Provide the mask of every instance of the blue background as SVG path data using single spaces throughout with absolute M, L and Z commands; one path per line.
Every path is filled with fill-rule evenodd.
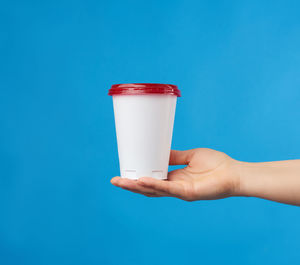
M 117 150 L 111 97 L 106 95 L 111 84 L 131 82 L 156 82 L 177 84 L 183 93 L 177 107 L 172 148 L 181 149 L 208 147 L 223 151 L 235 158 L 246 161 L 264 161 L 300 158 L 300 117 L 299 113 L 300 91 L 300 1 L 294 1 L 108 1 L 1 1 L 0 12 L 0 264 L 60 265 L 73 264 L 133 265 L 174 264 L 298 264 L 300 260 L 300 211 L 297 207 L 251 198 L 237 198 L 189 203 L 171 198 L 153 199 L 130 193 L 114 187 L 109 182 L 110 178 L 119 174 Z

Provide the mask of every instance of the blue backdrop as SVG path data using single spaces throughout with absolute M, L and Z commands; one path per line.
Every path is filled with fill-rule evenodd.
M 300 1 L 130 1 L 1 1 L 0 7 L 0 264 L 36 265 L 95 264 L 111 265 L 196 264 L 298 264 L 300 260 L 300 210 L 296 207 L 250 198 L 237 198 L 189 203 L 170 198 L 151 199 L 112 187 L 110 178 L 119 174 L 117 150 L 111 97 L 106 94 L 112 83 L 149 82 L 170 83 L 178 85 L 182 92 L 177 108 L 172 147 L 178 149 L 208 147 L 223 151 L 235 158 L 246 161 L 265 161 L 300 158 L 300 15 Z

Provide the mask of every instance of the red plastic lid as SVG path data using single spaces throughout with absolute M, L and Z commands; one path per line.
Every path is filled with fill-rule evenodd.
M 167 84 L 147 83 L 134 83 L 130 84 L 118 84 L 112 85 L 111 89 L 109 90 L 108 95 L 133 95 L 154 94 L 161 94 L 174 95 L 178 97 L 182 96 L 181 95 L 180 91 L 177 87 L 176 85 Z

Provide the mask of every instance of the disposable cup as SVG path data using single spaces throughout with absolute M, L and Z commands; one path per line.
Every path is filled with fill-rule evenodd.
M 118 149 L 121 178 L 137 179 L 141 177 L 152 177 L 158 179 L 167 179 L 168 168 L 172 136 L 175 112 L 177 97 L 180 97 L 180 92 L 176 85 L 164 84 L 137 83 L 135 84 L 120 84 L 112 86 L 108 94 L 113 97 L 113 102 Z

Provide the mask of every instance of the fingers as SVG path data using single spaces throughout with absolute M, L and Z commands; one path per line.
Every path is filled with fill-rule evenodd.
M 175 181 L 164 180 L 160 180 L 149 177 L 143 177 L 137 180 L 132 180 L 118 177 L 114 177 L 110 182 L 114 185 L 133 192 L 142 194 L 146 196 L 153 197 L 169 196 L 173 197 L 184 198 L 184 189 L 181 184 Z M 171 173 L 170 177 L 173 178 L 176 172 L 181 172 L 176 170 L 177 171 L 169 172 Z
M 111 179 L 111 183 L 116 186 L 121 188 L 124 189 L 131 191 L 135 193 L 139 193 L 149 197 L 157 197 L 166 196 L 166 194 L 162 192 L 144 186 L 139 183 L 137 182 L 139 181 L 124 178 L 116 177 L 115 177 Z
M 116 187 L 118 182 L 121 178 L 117 176 L 118 177 L 113 177 L 110 182 L 111 182 L 111 184 L 115 185 Z
M 170 154 L 169 165 L 188 165 L 192 157 L 195 152 L 195 149 L 193 149 L 189 150 L 182 151 L 176 150 L 171 150 Z
M 182 188 L 180 184 L 176 182 L 161 180 L 156 179 L 149 177 L 143 177 L 137 180 L 138 184 L 139 183 L 143 186 L 147 188 L 150 188 L 162 194 L 166 194 L 167 196 L 171 196 L 180 197 L 182 192 Z

